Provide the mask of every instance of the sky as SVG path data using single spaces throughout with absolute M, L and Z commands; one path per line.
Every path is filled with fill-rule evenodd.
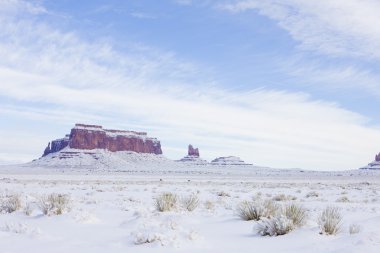
M 380 25 L 380 2 L 376 0 L 322 0 L 318 1 L 296 0 L 122 0 L 29 0 L 0 0 L 0 141 L 0 164 L 27 162 L 40 156 L 49 141 L 62 137 L 77 123 L 95 124 L 110 128 L 144 131 L 160 140 L 164 155 L 172 159 L 179 159 L 186 155 L 188 143 L 198 147 L 202 158 L 210 160 L 220 156 L 234 155 L 256 165 L 280 168 L 298 168 L 320 170 L 341 170 L 358 168 L 372 161 L 376 153 L 380 152 Z

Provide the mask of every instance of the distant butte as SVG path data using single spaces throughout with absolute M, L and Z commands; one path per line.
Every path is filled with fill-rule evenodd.
M 367 165 L 367 166 L 362 167 L 361 169 L 371 169 L 380 170 L 380 153 L 376 155 L 375 156 L 375 160 Z
M 115 130 L 105 129 L 101 126 L 97 125 L 75 124 L 75 127 L 71 129 L 71 133 L 63 138 L 51 141 L 45 149 L 43 155 L 44 156 L 48 155 L 48 154 L 57 152 L 67 147 L 74 149 L 86 150 L 101 149 L 113 152 L 120 151 L 131 151 L 141 153 L 162 154 L 160 142 L 155 138 L 147 137 L 147 133 L 141 132 L 122 130 Z
M 189 145 L 188 146 L 188 155 L 177 161 L 180 162 L 185 162 L 193 164 L 197 164 L 202 165 L 207 164 L 207 161 L 200 158 L 199 151 L 199 149 L 198 148 L 194 148 L 191 144 Z
M 188 147 L 188 156 L 200 157 L 199 156 L 199 152 L 198 148 L 192 148 L 194 147 L 190 144 Z

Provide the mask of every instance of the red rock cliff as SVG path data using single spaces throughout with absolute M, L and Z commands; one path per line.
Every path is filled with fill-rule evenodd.
M 139 153 L 145 153 L 162 154 L 160 142 L 155 138 L 149 138 L 145 132 L 141 132 L 118 130 L 113 130 L 103 129 L 102 126 L 92 125 L 76 124 L 74 128 L 73 128 L 67 140 L 67 144 L 63 143 L 53 150 L 54 143 L 55 141 L 52 142 L 52 147 L 48 153 L 49 145 L 45 150 L 44 155 L 58 151 L 67 146 L 74 149 L 82 149 L 86 150 L 97 149 L 105 149 L 113 152 L 120 151 L 133 151 Z

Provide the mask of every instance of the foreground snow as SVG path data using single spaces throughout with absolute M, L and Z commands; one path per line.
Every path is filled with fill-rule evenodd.
M 172 164 L 168 170 L 157 165 L 154 169 L 142 167 L 115 171 L 105 170 L 44 168 L 38 167 L 14 167 L 0 168 L 0 194 L 3 199 L 12 194 L 19 194 L 24 206 L 27 202 L 32 211 L 28 217 L 23 210 L 0 214 L 0 252 L 92 252 L 246 252 L 250 251 L 271 252 L 379 252 L 380 244 L 380 173 L 376 171 L 357 171 L 329 173 L 272 170 L 263 168 L 213 167 L 176 167 Z M 309 217 L 305 226 L 298 228 L 286 235 L 275 237 L 262 237 L 252 232 L 256 222 L 240 220 L 236 213 L 236 207 L 244 200 L 254 199 L 276 199 L 279 204 L 298 202 L 307 209 Z M 191 213 L 183 208 L 168 212 L 158 212 L 155 208 L 155 197 L 164 192 L 171 192 L 181 196 L 197 195 L 200 200 L 200 206 Z M 50 193 L 68 194 L 71 199 L 71 210 L 59 216 L 44 216 L 37 206 L 39 198 Z M 334 236 L 320 235 L 317 220 L 318 215 L 326 206 L 338 206 L 343 216 L 343 224 L 340 232 Z M 349 227 L 352 223 L 360 227 L 359 233 L 349 234 Z

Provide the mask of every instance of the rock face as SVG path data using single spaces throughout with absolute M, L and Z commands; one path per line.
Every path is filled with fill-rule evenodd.
M 234 156 L 228 156 L 226 157 L 220 157 L 213 160 L 211 162 L 212 165 L 253 165 L 251 164 L 246 163 L 238 157 Z
M 141 153 L 162 154 L 160 142 L 155 138 L 147 137 L 147 133 L 143 132 L 128 131 L 122 130 L 115 130 L 103 129 L 102 126 L 94 125 L 76 124 L 74 128 L 71 129 L 71 133 L 64 138 L 52 141 L 45 150 L 43 156 L 48 154 L 57 152 L 68 146 L 73 149 L 89 150 L 96 149 L 104 149 L 112 152 L 121 151 L 131 151 Z
M 375 156 L 375 161 L 380 162 L 380 153 Z
M 49 142 L 47 147 L 45 149 L 43 155 L 44 156 L 48 155 L 48 154 L 57 152 L 61 150 L 69 145 L 69 135 L 66 135 L 64 138 L 53 140 L 51 143 Z
M 188 147 L 188 156 L 192 156 L 199 157 L 199 152 L 198 148 L 192 148 L 194 147 L 190 144 Z

